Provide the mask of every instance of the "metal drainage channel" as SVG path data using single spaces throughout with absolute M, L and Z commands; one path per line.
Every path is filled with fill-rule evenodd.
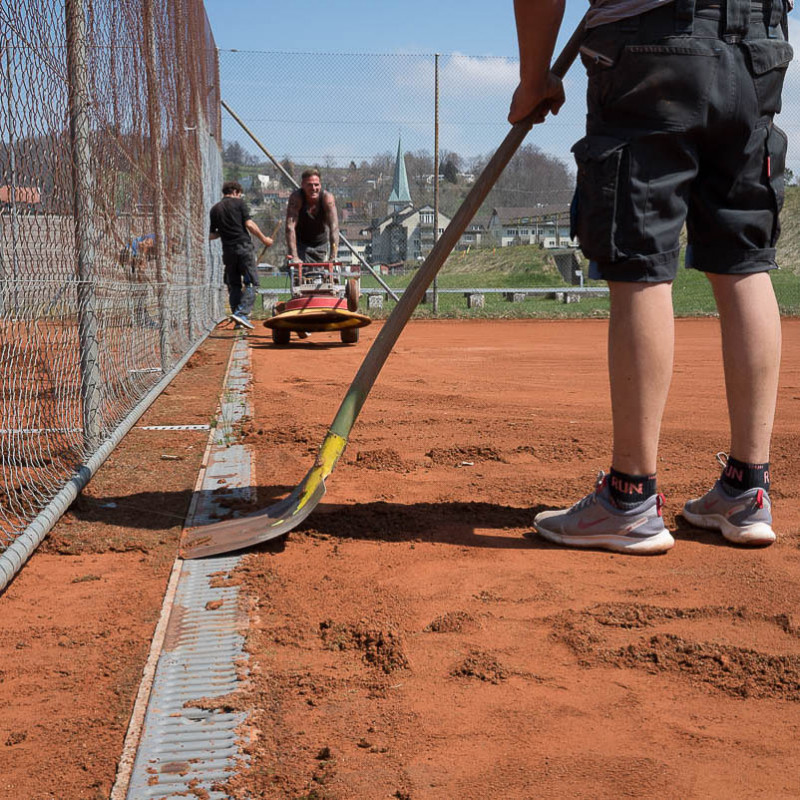
M 243 647 L 246 621 L 238 607 L 238 587 L 224 585 L 228 576 L 241 560 L 241 556 L 221 556 L 175 563 L 151 650 L 152 669 L 145 669 L 111 800 L 152 800 L 200 795 L 211 800 L 229 798 L 218 787 L 248 760 L 241 751 L 236 730 L 244 721 L 247 715 L 214 709 L 214 700 L 238 690 L 246 659 Z M 252 482 L 251 452 L 241 444 L 230 443 L 235 433 L 235 425 L 251 412 L 247 393 L 250 381 L 249 354 L 245 337 L 237 339 L 231 353 L 216 427 L 211 430 L 205 458 L 187 516 L 186 526 L 207 524 L 228 513 L 218 500 L 250 499 Z M 150 687 L 148 671 L 153 674 Z

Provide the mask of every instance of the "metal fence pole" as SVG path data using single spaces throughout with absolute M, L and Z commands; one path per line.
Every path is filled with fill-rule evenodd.
M 144 0 L 143 11 L 145 46 L 145 66 L 147 91 L 148 118 L 150 133 L 150 157 L 154 199 L 153 220 L 155 231 L 156 277 L 159 314 L 161 369 L 165 375 L 168 371 L 171 358 L 168 331 L 169 320 L 168 293 L 165 281 L 167 276 L 166 261 L 167 246 L 164 213 L 162 165 L 161 166 L 162 150 L 160 93 L 156 78 L 156 60 L 157 56 L 153 8 L 153 0 Z
M 196 140 L 197 124 L 189 125 L 187 121 L 186 95 L 188 86 L 191 93 L 191 85 L 187 80 L 183 70 L 178 69 L 176 74 L 177 84 L 176 106 L 181 146 L 181 160 L 182 166 L 181 183 L 183 191 L 183 207 L 186 217 L 184 229 L 185 273 L 185 301 L 187 328 L 191 338 L 195 328 L 192 297 L 192 279 L 194 255 L 194 245 L 192 233 L 194 226 L 194 211 L 192 201 L 192 179 L 194 172 L 190 165 L 194 166 L 188 134 L 194 130 Z M 187 12 L 184 0 L 174 0 L 174 39 L 176 53 L 179 65 L 187 62 L 184 44 L 185 34 L 179 25 L 186 24 Z
M 434 143 L 434 212 L 433 219 L 434 229 L 433 234 L 434 248 L 438 239 L 439 215 L 439 54 L 435 53 L 435 88 Z M 433 313 L 435 316 L 438 312 L 438 272 L 433 281 Z
M 98 328 L 96 308 L 95 241 L 93 190 L 94 183 L 91 168 L 89 102 L 87 78 L 86 35 L 83 0 L 66 0 L 65 14 L 69 84 L 69 110 L 74 192 L 74 214 L 77 268 L 78 325 L 80 354 L 83 441 L 87 452 L 92 452 L 99 446 L 101 435 L 101 379 L 99 365 Z
M 6 41 L 5 51 L 6 55 L 6 77 L 8 84 L 7 96 L 9 128 L 9 159 L 10 173 L 9 200 L 11 220 L 11 282 L 14 288 L 11 302 L 14 313 L 18 319 L 21 315 L 21 311 L 19 299 L 19 268 L 17 248 L 18 232 L 17 185 L 18 185 L 16 165 L 16 146 L 12 135 L 13 127 L 10 122 L 14 117 L 13 81 L 12 76 L 16 73 L 12 70 L 11 55 L 11 45 Z

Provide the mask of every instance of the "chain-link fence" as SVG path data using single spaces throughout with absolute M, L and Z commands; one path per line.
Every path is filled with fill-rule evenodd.
M 0 3 L 0 296 L 0 552 L 7 550 L 117 433 L 134 410 L 212 328 L 220 308 L 220 264 L 206 245 L 208 209 L 218 198 L 221 179 L 219 92 L 216 49 L 201 0 L 84 0 L 19 0 Z
M 324 186 L 335 193 L 345 236 L 375 263 L 390 261 L 393 254 L 376 246 L 387 230 L 389 216 L 403 204 L 391 203 L 398 149 L 403 155 L 410 201 L 396 234 L 409 241 L 396 252 L 406 265 L 421 260 L 434 241 L 429 210 L 434 204 L 435 172 L 439 174 L 439 227 L 443 229 L 468 191 L 469 187 L 508 131 L 507 112 L 520 71 L 517 59 L 449 54 L 358 54 L 222 50 L 219 57 L 222 98 L 264 146 L 297 179 L 308 165 L 321 168 Z M 540 126 L 535 126 L 478 213 L 457 249 L 485 246 L 499 249 L 513 244 L 536 244 L 544 248 L 569 245 L 569 208 L 574 182 L 573 144 L 584 134 L 586 78 L 579 62 L 565 77 L 567 101 L 559 114 Z M 263 224 L 279 231 L 290 187 L 230 114 L 223 112 L 223 149 L 226 177 L 239 178 Z M 800 199 L 800 70 L 797 58 L 790 66 L 785 85 L 783 111 L 776 121 L 789 135 L 787 204 L 784 213 L 784 234 L 779 249 L 779 264 L 800 275 L 800 231 L 795 221 Z M 800 287 L 796 280 L 788 288 L 791 296 L 783 305 L 793 313 L 800 313 Z M 267 257 L 278 265 L 282 255 L 280 243 Z M 445 276 L 455 263 L 452 258 L 441 272 Z M 800 30 L 792 18 L 790 35 Z
M 325 185 L 335 193 L 341 216 L 348 227 L 382 218 L 393 209 L 388 203 L 393 184 L 398 145 L 402 151 L 412 203 L 417 208 L 434 203 L 434 171 L 438 165 L 440 210 L 446 219 L 452 216 L 472 182 L 508 131 L 507 115 L 510 97 L 518 78 L 518 64 L 514 59 L 445 55 L 405 55 L 293 53 L 220 51 L 221 96 L 296 179 L 305 166 L 321 167 Z M 498 183 L 477 219 L 485 224 L 493 207 L 565 206 L 570 200 L 573 178 L 561 151 L 548 146 L 559 139 L 553 133 L 564 127 L 559 117 L 547 129 L 547 142 L 530 137 Z M 274 169 L 228 114 L 223 115 L 224 156 L 230 177 L 244 178 L 253 200 L 274 204 L 276 221 L 287 188 Z M 439 164 L 435 164 L 435 140 L 438 115 Z

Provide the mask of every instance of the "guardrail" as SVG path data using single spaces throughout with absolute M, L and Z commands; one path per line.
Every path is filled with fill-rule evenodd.
M 502 294 L 508 302 L 522 302 L 531 297 L 542 297 L 566 303 L 579 302 L 581 298 L 608 296 L 609 292 L 608 287 L 564 287 L 508 288 L 438 288 L 438 294 L 460 294 L 464 296 L 468 308 L 479 308 L 484 306 L 486 294 Z M 279 297 L 290 296 L 290 289 L 262 288 L 256 290 L 261 298 L 263 310 L 271 312 Z M 367 298 L 367 309 L 381 308 L 384 300 L 389 298 L 385 289 L 374 287 L 361 288 L 361 294 Z M 433 290 L 427 290 L 423 303 L 432 303 Z M 393 290 L 399 295 L 403 294 L 403 289 Z

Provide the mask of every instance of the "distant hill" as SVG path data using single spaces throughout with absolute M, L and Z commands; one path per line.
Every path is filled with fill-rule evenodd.
M 473 249 L 467 254 L 463 251 L 454 253 L 447 260 L 442 271 L 452 274 L 485 273 L 517 273 L 558 274 L 551 255 L 534 244 L 511 247 L 485 247 Z M 791 186 L 786 188 L 784 207 L 781 216 L 782 230 L 778 248 L 778 262 L 784 270 L 791 271 L 800 277 L 800 186 Z
M 512 247 L 484 247 L 472 249 L 468 252 L 464 251 L 454 252 L 446 261 L 442 271 L 451 274 L 488 273 L 508 274 L 512 273 L 551 274 L 555 276 L 559 275 L 551 255 L 537 245 L 520 245 Z

